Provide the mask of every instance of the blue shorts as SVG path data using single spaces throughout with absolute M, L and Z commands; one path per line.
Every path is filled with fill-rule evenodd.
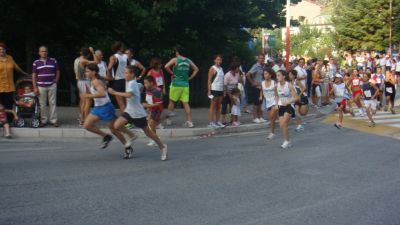
M 102 106 L 96 106 L 92 108 L 91 113 L 93 115 L 99 118 L 100 118 L 100 120 L 107 122 L 111 121 L 117 118 L 115 113 L 115 109 L 111 102 L 108 103 Z

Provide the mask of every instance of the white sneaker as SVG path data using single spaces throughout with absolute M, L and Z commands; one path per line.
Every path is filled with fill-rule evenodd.
M 253 119 L 253 122 L 258 124 L 262 122 L 258 119 L 260 118 L 255 118 L 257 119 Z
M 170 117 L 175 117 L 176 115 L 176 113 L 174 112 L 168 112 L 167 116 Z
M 155 141 L 151 140 L 147 143 L 147 146 L 151 147 L 156 146 L 156 145 Z
M 261 123 L 264 123 L 268 121 L 262 118 L 258 118 Z
M 172 125 L 172 120 L 168 118 L 166 120 L 166 125 L 168 126 Z
M 297 132 L 299 132 L 304 131 L 304 127 L 302 125 L 298 125 L 295 130 Z
M 128 138 L 125 144 L 125 146 L 126 148 L 131 146 L 134 140 L 135 141 L 138 137 L 139 136 L 135 135 L 132 137 Z
M 186 121 L 184 125 L 185 126 L 189 128 L 194 128 L 194 126 L 193 122 L 189 121 Z
M 240 122 L 234 122 L 233 121 L 232 126 L 240 126 Z
M 272 140 L 275 136 L 275 134 L 274 133 L 270 133 L 267 138 L 268 140 Z
M 157 125 L 156 129 L 164 129 L 164 126 L 160 123 L 161 124 Z
M 286 149 L 291 147 L 291 143 L 288 141 L 284 141 L 282 145 L 281 144 L 281 148 Z
M 161 149 L 161 160 L 163 161 L 167 160 L 168 155 L 168 151 L 167 146 L 168 145 L 164 144 L 164 148 Z
M 225 128 L 227 126 L 221 123 L 222 122 L 217 122 L 217 125 L 221 128 Z

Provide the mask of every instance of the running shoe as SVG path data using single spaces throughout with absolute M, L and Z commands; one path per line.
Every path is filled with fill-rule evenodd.
M 172 125 L 172 120 L 168 118 L 166 120 L 166 125 L 168 126 Z
M 290 142 L 288 141 L 284 141 L 282 145 L 281 144 L 281 148 L 286 149 L 292 147 Z
M 275 134 L 274 133 L 270 133 L 267 138 L 268 140 L 272 140 L 275 136 Z
M 128 124 L 125 124 L 125 128 L 130 129 L 134 128 L 132 127 L 134 126 L 130 123 L 126 123 Z
M 129 159 L 133 158 L 133 149 L 130 145 L 129 147 L 126 147 L 125 150 L 125 154 L 123 158 L 124 159 Z
M 134 137 L 129 137 L 126 142 L 125 145 L 125 147 L 130 147 L 131 146 L 133 141 L 134 141 L 138 138 L 137 135 L 132 136 Z
M 371 127 L 375 127 L 376 125 L 377 124 L 373 121 L 369 121 L 369 125 L 367 126 Z
M 264 123 L 268 121 L 263 118 L 259 118 L 259 121 L 262 123 Z
M 168 156 L 168 151 L 167 146 L 168 145 L 164 144 L 164 148 L 161 149 L 161 160 L 163 161 L 167 160 Z
M 156 146 L 156 144 L 154 140 L 150 140 L 147 144 L 147 146 L 151 147 Z
M 227 126 L 223 124 L 224 123 L 218 122 L 217 121 L 217 125 L 221 128 L 225 128 Z
M 209 128 L 213 129 L 217 129 L 221 127 L 219 126 L 213 122 L 209 124 L 208 127 Z
M 185 126 L 189 128 L 194 128 L 194 126 L 193 122 L 189 121 L 187 121 L 184 123 L 184 127 Z
M 156 129 L 164 129 L 164 127 L 161 123 L 157 125 Z
M 114 138 L 110 135 L 108 134 L 104 136 L 102 141 L 101 148 L 103 149 L 107 148 L 107 147 L 112 140 Z
M 298 125 L 295 130 L 296 132 L 300 132 L 305 130 L 303 126 L 302 125 Z
M 253 122 L 258 124 L 262 122 L 258 119 L 260 118 L 255 118 L 257 119 L 253 119 Z
M 176 115 L 176 113 L 174 112 L 168 112 L 167 116 L 170 117 L 175 117 Z
M 341 130 L 342 128 L 343 127 L 339 124 L 335 123 L 334 125 L 337 129 Z

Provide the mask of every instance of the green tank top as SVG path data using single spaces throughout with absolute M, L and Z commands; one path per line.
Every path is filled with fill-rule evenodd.
M 172 86 L 179 87 L 189 87 L 189 81 L 188 81 L 190 70 L 190 60 L 187 58 L 183 59 L 178 57 L 177 59 L 176 57 L 176 65 L 173 70 L 174 74 L 174 77 L 172 81 Z

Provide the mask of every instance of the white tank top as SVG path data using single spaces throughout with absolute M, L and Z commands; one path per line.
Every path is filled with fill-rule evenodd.
M 292 98 L 290 89 L 289 88 L 289 83 L 285 81 L 285 84 L 282 86 L 278 81 L 277 88 L 278 96 L 279 98 L 278 105 L 283 106 L 284 104 L 282 103 L 291 101 Z
M 110 102 L 111 102 L 109 97 L 107 91 L 105 91 L 105 96 L 100 98 L 94 98 L 94 104 L 95 108 L 97 106 L 101 106 L 105 105 Z M 97 91 L 93 85 L 91 85 L 90 89 L 90 93 L 93 94 L 97 94 Z
M 116 57 L 117 61 L 114 65 L 112 70 L 114 79 L 117 80 L 124 79 L 124 74 L 128 61 L 128 56 L 125 54 L 119 54 L 117 53 L 113 55 Z
M 265 81 L 262 82 L 262 87 L 263 95 L 265 99 L 272 100 L 274 101 L 275 99 L 275 81 L 273 80 L 272 79 L 269 87 L 266 87 Z
M 211 85 L 211 90 L 218 91 L 223 91 L 224 85 L 224 73 L 222 67 L 218 67 L 214 65 L 214 66 L 211 67 L 217 72 L 215 76 L 214 80 Z

